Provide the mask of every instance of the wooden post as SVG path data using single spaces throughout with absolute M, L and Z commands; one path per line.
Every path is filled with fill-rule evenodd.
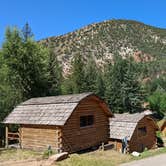
M 6 132 L 5 143 L 5 147 L 8 148 L 8 126 L 6 126 Z
M 22 142 L 21 144 L 22 138 L 21 139 L 22 134 L 21 131 L 22 133 L 20 125 L 18 131 L 19 135 L 19 145 L 21 150 L 22 148 Z
M 62 151 L 62 131 L 59 127 L 57 130 L 58 138 L 58 153 L 61 153 Z

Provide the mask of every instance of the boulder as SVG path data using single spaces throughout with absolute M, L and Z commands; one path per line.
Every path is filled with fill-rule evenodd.
M 134 150 L 131 154 L 132 154 L 132 156 L 137 157 L 141 156 L 139 155 L 141 154 L 135 151 Z
M 65 159 L 68 158 L 68 154 L 69 156 L 68 152 L 62 152 L 64 153 L 59 153 L 51 156 L 50 155 L 49 160 L 56 161 L 60 161 Z

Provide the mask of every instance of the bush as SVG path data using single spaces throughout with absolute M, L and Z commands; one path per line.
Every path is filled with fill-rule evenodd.
M 156 135 L 157 139 L 157 146 L 160 147 L 164 147 L 164 143 L 161 136 L 161 131 L 157 131 Z
M 50 145 L 49 147 L 48 145 L 48 148 L 45 152 L 44 150 L 43 157 L 44 158 L 49 158 L 49 156 L 53 154 L 53 152 Z

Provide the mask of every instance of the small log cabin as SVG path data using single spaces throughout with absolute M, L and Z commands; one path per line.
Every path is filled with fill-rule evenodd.
M 166 136 L 166 119 L 161 126 L 161 131 L 163 136 Z
M 109 134 L 109 119 L 112 115 L 108 107 L 105 102 L 95 95 L 91 93 L 81 93 L 83 94 L 66 95 L 49 97 L 45 97 L 33 98 L 26 101 L 17 106 L 6 118 L 4 122 L 7 126 L 10 124 L 20 124 L 19 133 L 19 141 L 21 148 L 37 150 L 46 150 L 50 145 L 52 149 L 61 152 L 63 151 L 74 152 L 78 151 L 101 144 L 103 142 L 108 142 Z M 6 143 L 8 146 L 8 128 L 6 128 Z
M 144 151 L 145 148 L 151 149 L 156 147 L 157 140 L 156 137 L 156 132 L 158 129 L 158 127 L 156 123 L 150 116 L 145 114 L 146 113 L 137 113 L 133 114 L 126 113 L 122 114 L 116 114 L 115 113 L 114 118 L 110 118 L 110 138 L 109 142 L 113 143 L 115 146 L 116 150 L 121 151 L 122 151 L 122 139 L 127 138 L 128 148 L 128 150 L 130 153 L 134 151 L 140 152 Z

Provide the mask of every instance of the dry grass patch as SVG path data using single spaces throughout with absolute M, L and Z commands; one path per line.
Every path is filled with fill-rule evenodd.
M 137 160 L 148 157 L 164 153 L 166 153 L 166 147 L 165 147 L 163 148 L 162 148 L 151 150 L 146 151 L 142 153 L 140 157 L 134 157 L 128 154 L 125 154 L 125 155 L 113 150 L 104 151 L 100 151 L 98 150 L 93 152 L 82 154 L 73 154 L 69 156 L 71 157 L 63 161 L 57 163 L 56 166 L 117 166 L 123 163 L 125 163 L 133 160 Z
M 61 162 L 59 162 L 55 165 L 60 166 L 112 166 L 119 165 L 121 163 L 127 162 L 131 160 L 132 158 L 133 157 L 129 155 L 125 155 L 120 153 L 113 150 L 105 151 L 100 151 L 98 150 L 96 151 L 83 154 L 73 154 L 69 156 L 71 157 Z
M 41 158 L 42 155 L 40 153 L 28 150 L 14 149 L 4 149 L 6 150 L 2 149 L 4 150 L 0 150 L 0 162 L 10 161 L 10 160 L 14 161 L 27 160 L 34 159 L 32 160 L 36 159 Z

